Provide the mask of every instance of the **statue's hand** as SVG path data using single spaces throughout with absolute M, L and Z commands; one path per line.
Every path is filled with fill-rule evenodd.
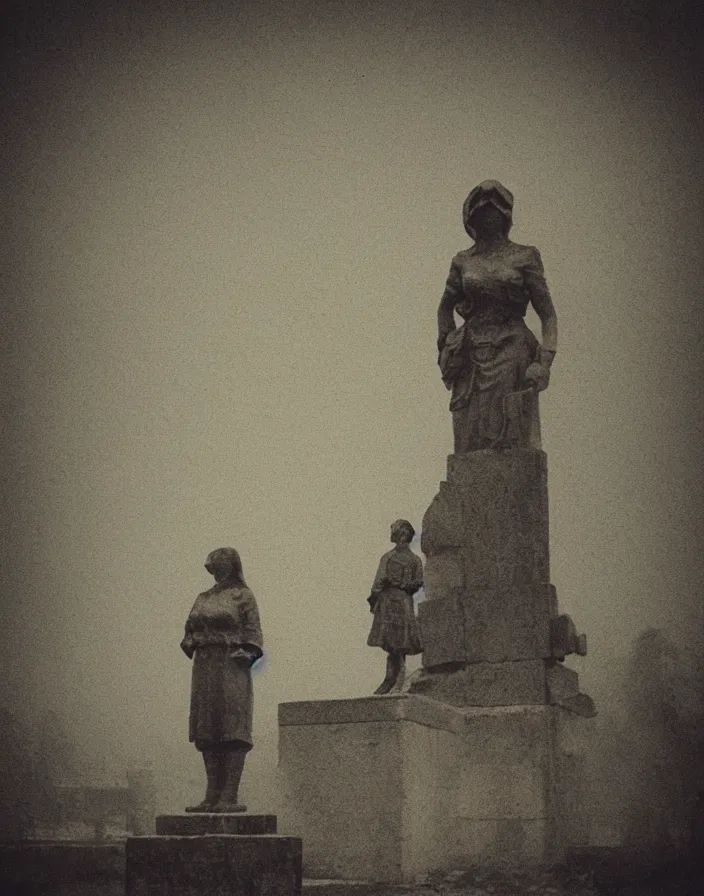
M 524 379 L 531 385 L 535 385 L 538 391 L 544 391 L 548 386 L 550 378 L 550 371 L 548 367 L 538 362 L 534 362 L 527 368 Z
M 254 658 L 252 653 L 242 648 L 237 648 L 232 650 L 229 655 L 231 659 L 235 660 L 238 664 L 248 668 L 252 663 Z
M 189 659 L 192 659 L 194 655 L 195 649 L 191 642 L 186 639 L 183 639 L 180 645 L 183 651 Z

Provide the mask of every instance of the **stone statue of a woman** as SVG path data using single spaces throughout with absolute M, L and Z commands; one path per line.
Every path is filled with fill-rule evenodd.
M 470 191 L 463 207 L 463 223 L 475 244 L 454 257 L 438 311 L 438 339 L 439 363 L 443 380 L 452 393 L 450 408 L 453 416 L 454 452 L 458 454 L 486 448 L 502 448 L 517 445 L 540 447 L 537 393 L 548 387 L 551 365 L 557 349 L 557 322 L 555 310 L 545 281 L 540 254 L 535 247 L 516 244 L 507 238 L 512 222 L 513 195 L 498 181 L 487 180 Z M 542 345 L 526 325 L 524 319 L 529 302 L 535 310 L 542 324 Z M 455 311 L 465 322 L 458 328 L 455 322 Z
M 189 728 L 189 739 L 203 755 L 207 781 L 205 799 L 198 805 L 186 809 L 192 812 L 213 812 L 220 813 L 245 811 L 246 807 L 238 804 L 238 791 L 246 754 L 252 747 L 253 692 L 250 667 L 263 655 L 263 640 L 255 597 L 245 584 L 239 553 L 232 548 L 219 548 L 208 555 L 204 567 L 216 579 L 213 588 L 198 595 L 186 623 L 181 648 L 193 662 Z
M 367 642 L 369 646 L 381 647 L 387 654 L 386 674 L 384 680 L 374 693 L 379 695 L 399 691 L 403 686 L 405 675 L 406 656 L 422 652 L 420 632 L 414 609 L 413 596 L 423 585 L 423 574 L 422 561 L 409 547 L 416 531 L 408 520 L 400 519 L 391 524 L 390 540 L 396 546 L 381 558 L 368 601 L 374 617 Z

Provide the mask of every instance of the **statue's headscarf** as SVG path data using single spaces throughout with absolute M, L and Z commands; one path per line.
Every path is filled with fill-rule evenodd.
M 404 519 L 398 519 L 391 525 L 392 535 L 399 531 L 397 530 L 406 529 L 411 541 L 415 535 L 415 530 L 411 523 Z
M 466 231 L 472 239 L 476 239 L 476 234 L 470 222 L 471 218 L 479 208 L 487 204 L 491 204 L 498 209 L 505 218 L 507 223 L 507 233 L 512 224 L 512 212 L 514 201 L 513 194 L 499 182 L 495 180 L 486 180 L 471 190 L 463 205 L 463 223 Z
M 239 554 L 234 548 L 228 547 L 213 550 L 208 556 L 218 555 L 227 559 L 230 564 L 230 572 L 225 580 L 214 585 L 213 588 L 221 589 L 227 587 L 247 587 L 246 583 L 244 579 L 241 559 Z

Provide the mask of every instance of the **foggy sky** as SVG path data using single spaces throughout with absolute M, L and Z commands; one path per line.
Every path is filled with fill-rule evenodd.
M 539 246 L 559 318 L 559 349 L 549 390 L 541 398 L 543 445 L 548 454 L 551 524 L 551 575 L 561 606 L 589 636 L 589 657 L 573 662 L 586 692 L 607 701 L 620 659 L 643 627 L 669 625 L 687 646 L 701 633 L 702 258 L 701 79 L 695 68 L 698 34 L 688 27 L 684 6 L 433 1 L 401 3 L 154 3 L 148 15 L 133 4 L 78 20 L 32 5 L 16 13 L 5 49 L 5 171 L 2 369 L 4 422 L 3 573 L 6 703 L 26 712 L 55 708 L 96 755 L 106 754 L 118 773 L 128 761 L 150 761 L 178 781 L 198 766 L 186 729 L 190 666 L 177 647 L 193 599 L 211 583 L 201 564 L 213 547 L 235 545 L 262 615 L 267 658 L 254 683 L 260 775 L 267 776 L 278 701 L 368 695 L 382 678 L 384 654 L 364 646 L 371 618 L 365 601 L 393 519 L 407 517 L 417 526 L 439 486 L 452 445 L 449 399 L 435 366 L 436 311 L 452 255 L 469 244 L 461 224 L 461 202 L 481 179 L 498 178 L 516 194 L 513 240 Z

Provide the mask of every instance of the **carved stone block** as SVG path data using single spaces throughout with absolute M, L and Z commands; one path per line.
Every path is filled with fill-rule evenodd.
M 181 896 L 240 896 L 245 893 L 251 896 L 299 896 L 302 884 L 302 847 L 300 838 L 273 835 L 243 836 L 211 834 L 204 836 L 155 836 L 128 838 L 126 842 L 126 896 L 153 896 L 157 894 L 177 894 Z

